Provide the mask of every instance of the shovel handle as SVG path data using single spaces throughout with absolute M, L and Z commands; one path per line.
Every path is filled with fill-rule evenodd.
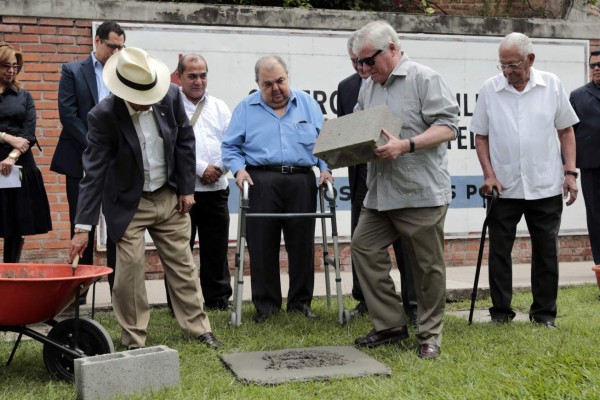
M 74 257 L 72 264 L 72 270 L 73 276 L 75 275 L 75 271 L 78 265 L 79 259 L 80 258 L 78 254 Z

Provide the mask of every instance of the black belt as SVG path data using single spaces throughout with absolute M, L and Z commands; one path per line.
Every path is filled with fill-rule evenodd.
M 165 183 L 164 185 L 157 189 L 152 191 L 144 191 L 141 193 L 145 196 L 152 195 L 157 193 L 169 186 L 169 185 Z
M 278 172 L 284 174 L 304 173 L 308 173 L 312 171 L 312 167 L 300 166 L 286 166 L 268 165 L 254 166 L 248 165 L 245 169 L 254 170 L 261 170 Z

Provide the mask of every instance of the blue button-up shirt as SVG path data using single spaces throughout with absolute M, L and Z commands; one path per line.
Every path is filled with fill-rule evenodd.
M 317 102 L 305 92 L 291 89 L 290 98 L 283 116 L 279 117 L 272 108 L 264 102 L 260 91 L 255 92 L 242 100 L 234 110 L 229 127 L 226 132 L 222 146 L 222 158 L 225 165 L 234 174 L 246 165 L 261 166 L 259 165 L 318 166 L 321 171 L 327 170 L 327 164 L 313 155 L 314 146 L 321 129 L 324 120 L 322 112 Z
M 91 53 L 93 62 L 96 80 L 98 96 L 98 103 L 110 94 L 109 90 L 104 83 L 103 78 L 103 66 L 95 57 L 94 52 Z

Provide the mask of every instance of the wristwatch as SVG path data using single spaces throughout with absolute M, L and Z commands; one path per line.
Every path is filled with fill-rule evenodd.
M 566 175 L 570 175 L 575 177 L 575 179 L 577 179 L 579 174 L 578 173 L 577 171 L 571 171 L 568 170 L 564 171 L 564 173 L 565 177 Z
M 17 161 L 19 156 L 16 154 L 12 152 L 8 154 L 8 157 L 14 160 L 15 161 Z
M 76 228 L 78 227 L 74 228 L 74 233 L 89 233 L 90 231 L 80 228 Z
M 414 153 L 415 149 L 414 141 L 413 141 L 412 137 L 407 140 L 409 140 L 409 144 L 410 148 L 409 149 L 409 153 Z

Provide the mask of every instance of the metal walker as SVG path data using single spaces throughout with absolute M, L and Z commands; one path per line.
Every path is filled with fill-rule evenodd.
M 331 307 L 331 298 L 329 266 L 334 266 L 335 275 L 339 323 L 342 325 L 350 319 L 350 312 L 343 310 L 338 240 L 335 197 L 332 183 L 325 179 L 326 187 L 322 185 L 319 188 L 320 212 L 314 213 L 249 213 L 249 185 L 247 181 L 243 182 L 240 199 L 240 207 L 238 217 L 238 224 L 237 247 L 235 257 L 235 280 L 233 298 L 233 310 L 230 324 L 237 327 L 241 326 L 242 308 L 242 299 L 244 279 L 244 265 L 246 238 L 246 218 L 277 218 L 281 219 L 300 218 L 321 218 L 323 240 L 322 249 L 325 276 L 327 305 Z M 326 226 L 326 218 L 331 220 L 333 248 L 333 257 L 329 255 Z M 328 196 L 329 212 L 325 212 L 325 192 Z

